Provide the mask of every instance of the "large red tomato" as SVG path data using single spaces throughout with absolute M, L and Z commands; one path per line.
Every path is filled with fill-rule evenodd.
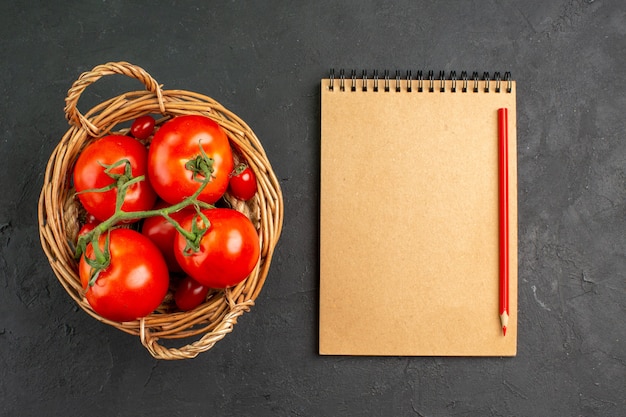
M 175 255 L 179 264 L 185 272 L 201 284 L 213 288 L 220 289 L 234 286 L 246 278 L 254 268 L 259 260 L 260 250 L 260 243 L 256 230 L 248 218 L 236 210 L 225 208 L 216 208 L 201 211 L 209 220 L 210 226 L 201 239 L 199 251 L 195 252 L 186 252 L 186 239 L 181 233 L 177 235 L 175 243 Z M 203 220 L 196 214 L 192 214 L 181 221 L 181 226 L 188 231 L 192 231 L 192 225 L 195 221 L 199 228 L 205 228 Z
M 117 188 L 102 192 L 84 191 L 107 187 L 116 182 L 115 176 L 125 176 L 125 164 L 120 162 L 127 161 L 130 165 L 132 176 L 136 177 L 147 174 L 147 164 L 148 150 L 139 142 L 133 138 L 121 135 L 110 135 L 93 141 L 80 154 L 76 162 L 73 175 L 74 185 L 80 201 L 86 210 L 100 221 L 105 221 L 114 214 L 117 194 Z M 129 212 L 149 210 L 154 204 L 156 200 L 156 194 L 148 181 L 145 179 L 127 187 L 122 210 Z M 107 174 L 105 166 L 111 166 L 114 165 Z
M 79 275 L 88 302 L 95 312 L 107 319 L 118 322 L 131 321 L 146 316 L 155 310 L 162 302 L 168 290 L 169 282 L 169 275 L 166 264 L 159 250 L 148 238 L 137 232 L 130 229 L 121 228 L 110 230 L 109 243 L 110 263 L 106 268 L 100 271 L 94 284 L 89 286 L 93 271 L 83 255 L 79 263 Z M 86 246 L 85 256 L 95 259 L 92 243 Z M 106 240 L 106 232 L 99 239 L 99 247 L 104 253 Z
M 205 176 L 193 173 L 187 166 L 202 157 L 202 151 L 212 160 L 212 167 L 211 180 L 197 199 L 211 204 L 217 201 L 224 193 L 228 187 L 229 175 L 233 168 L 232 152 L 228 138 L 223 129 L 214 121 L 207 117 L 199 115 L 184 115 L 176 117 L 162 125 L 159 130 L 155 133 L 149 149 L 149 159 L 148 176 L 157 194 L 164 200 L 171 204 L 175 204 L 192 195 L 201 186 L 200 182 Z

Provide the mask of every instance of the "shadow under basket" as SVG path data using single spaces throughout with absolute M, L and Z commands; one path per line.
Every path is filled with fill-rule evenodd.
M 259 294 L 267 277 L 274 249 L 280 236 L 283 219 L 283 200 L 279 184 L 259 140 L 245 122 L 211 98 L 197 93 L 180 90 L 165 90 L 143 69 L 126 62 L 114 62 L 96 66 L 93 70 L 83 73 L 74 83 L 67 94 L 65 111 L 70 127 L 52 153 L 47 166 L 38 208 L 39 231 L 43 249 L 56 276 L 67 292 L 83 310 L 98 320 L 140 338 L 141 342 L 154 358 L 170 360 L 192 358 L 210 349 L 227 334 L 231 332 L 239 316 L 250 310 Z M 113 322 L 98 315 L 87 302 L 78 274 L 78 263 L 74 255 L 75 243 L 84 213 L 72 187 L 71 172 L 81 150 L 94 139 L 113 133 L 126 133 L 129 129 L 122 126 L 145 114 L 157 116 L 157 127 L 174 116 L 191 114 L 204 115 L 216 121 L 226 132 L 235 154 L 244 159 L 256 174 L 258 189 L 256 196 L 248 202 L 239 201 L 227 193 L 224 197 L 225 203 L 246 215 L 255 225 L 260 241 L 260 260 L 248 278 L 233 288 L 211 291 L 203 304 L 190 311 L 183 312 L 176 309 L 171 290 L 159 308 L 148 316 L 131 322 Z M 105 75 L 121 74 L 138 80 L 145 85 L 146 90 L 125 93 L 97 105 L 83 115 L 77 109 L 78 100 L 86 88 Z

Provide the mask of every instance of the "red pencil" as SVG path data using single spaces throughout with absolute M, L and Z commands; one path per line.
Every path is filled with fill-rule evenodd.
M 499 262 L 499 311 L 503 334 L 506 335 L 509 313 L 509 214 L 508 204 L 509 200 L 508 191 L 508 113 L 507 108 L 499 108 L 498 113 L 499 160 L 499 241 L 500 245 Z

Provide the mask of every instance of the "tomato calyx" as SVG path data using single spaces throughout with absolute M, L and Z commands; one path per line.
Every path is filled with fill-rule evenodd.
M 230 176 L 235 176 L 239 175 L 245 171 L 248 166 L 247 164 L 243 163 L 239 163 L 233 170 L 233 171 Z
M 101 271 L 105 270 L 110 265 L 111 259 L 109 247 L 110 237 L 110 233 L 107 233 L 103 251 L 98 243 L 99 235 L 95 234 L 91 242 L 92 244 L 94 258 L 89 258 L 86 254 L 84 258 L 85 262 L 91 267 L 90 278 L 89 276 L 88 286 L 92 287 L 95 283 Z
M 176 229 L 186 238 L 186 245 L 182 253 L 186 256 L 190 256 L 194 253 L 197 253 L 200 249 L 200 244 L 203 237 L 210 227 L 210 220 L 198 209 L 191 226 L 191 232 L 188 231 L 179 224 L 175 225 Z M 199 226 L 197 219 L 199 217 L 203 226 Z
M 192 172 L 192 177 L 194 181 L 200 182 L 204 182 L 207 178 L 211 181 L 214 170 L 213 163 L 214 165 L 214 160 L 207 155 L 202 147 L 201 143 L 199 141 L 200 154 L 196 156 L 197 157 L 186 162 L 185 167 L 188 170 Z

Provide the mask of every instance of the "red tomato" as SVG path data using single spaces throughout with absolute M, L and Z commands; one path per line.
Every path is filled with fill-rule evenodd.
M 206 299 L 209 289 L 209 287 L 202 285 L 190 277 L 185 277 L 180 283 L 174 294 L 174 300 L 178 308 L 183 311 L 187 311 L 193 309 L 203 303 Z
M 105 187 L 115 183 L 115 179 L 106 173 L 104 165 L 112 165 L 121 161 L 126 160 L 130 163 L 132 176 L 146 175 L 148 150 L 135 139 L 128 136 L 116 135 L 111 135 L 99 139 L 93 142 L 82 151 L 76 162 L 73 175 L 75 189 L 79 192 L 78 197 L 84 208 L 98 220 L 105 221 L 114 214 L 117 193 L 117 189 L 112 189 L 104 192 L 86 191 Z M 156 194 L 147 179 L 128 186 L 122 207 L 123 210 L 128 212 L 149 210 L 154 204 L 156 200 Z M 110 170 L 110 175 L 123 175 L 126 169 L 123 163 Z
M 182 270 L 175 258 L 174 251 L 174 241 L 178 232 L 174 226 L 165 218 L 161 216 L 153 216 L 145 219 L 142 226 L 141 233 L 149 238 L 160 250 L 163 255 L 169 270 L 173 272 L 181 272 Z M 170 214 L 170 217 L 179 222 L 189 214 L 195 213 L 195 211 L 191 206 L 174 213 Z M 167 207 L 168 203 L 162 202 L 158 202 L 154 209 L 159 209 Z
M 209 219 L 210 225 L 200 241 L 200 248 L 198 252 L 185 253 L 186 243 L 185 237 L 179 233 L 176 237 L 174 252 L 178 262 L 186 273 L 203 285 L 218 289 L 234 286 L 246 278 L 254 268 L 259 260 L 260 244 L 256 230 L 248 218 L 236 210 L 225 208 L 216 208 L 201 211 Z M 204 221 L 196 214 L 191 214 L 181 222 L 181 226 L 188 231 L 192 231 L 192 222 L 196 222 L 199 227 L 204 228 Z
M 159 250 L 148 238 L 133 230 L 121 228 L 111 230 L 109 239 L 110 265 L 100 272 L 94 284 L 89 287 L 89 281 L 92 274 L 92 268 L 85 260 L 84 255 L 79 262 L 79 274 L 82 286 L 86 291 L 85 295 L 90 305 L 96 313 L 109 320 L 121 322 L 134 320 L 146 316 L 155 310 L 162 302 L 168 290 L 169 282 L 169 276 L 166 264 Z M 93 247 L 91 243 L 86 247 L 85 256 L 94 259 Z M 102 234 L 99 240 L 100 249 L 104 251 L 106 238 L 106 234 Z
M 245 164 L 239 164 L 232 173 L 229 184 L 230 194 L 239 199 L 245 201 L 249 200 L 257 193 L 257 183 L 255 174 L 250 167 Z
M 139 117 L 133 121 L 130 129 L 130 133 L 136 138 L 141 140 L 146 139 L 153 133 L 154 129 L 156 123 L 154 118 L 149 115 L 145 115 Z
M 93 215 L 89 214 L 87 214 L 85 219 L 85 223 L 83 225 L 79 230 L 78 234 L 77 235 L 77 241 L 82 236 L 87 234 L 97 227 L 100 223 Z
M 77 238 L 92 231 L 100 223 L 94 222 L 88 222 L 83 225 L 79 230 L 78 235 L 77 233 Z
M 189 162 L 195 160 L 202 155 L 200 145 L 205 154 L 213 160 L 211 180 L 199 196 L 199 200 L 212 204 L 222 196 L 228 187 L 229 175 L 233 168 L 232 152 L 228 138 L 222 128 L 214 121 L 206 117 L 198 115 L 185 115 L 176 117 L 162 125 L 153 137 L 149 150 L 149 162 L 148 171 L 149 179 L 158 195 L 164 200 L 171 204 L 175 204 L 190 196 L 200 187 L 203 176 L 195 179 L 193 173 L 185 166 Z
M 85 217 L 85 224 L 99 224 L 100 222 L 91 214 L 87 213 L 87 214 Z

